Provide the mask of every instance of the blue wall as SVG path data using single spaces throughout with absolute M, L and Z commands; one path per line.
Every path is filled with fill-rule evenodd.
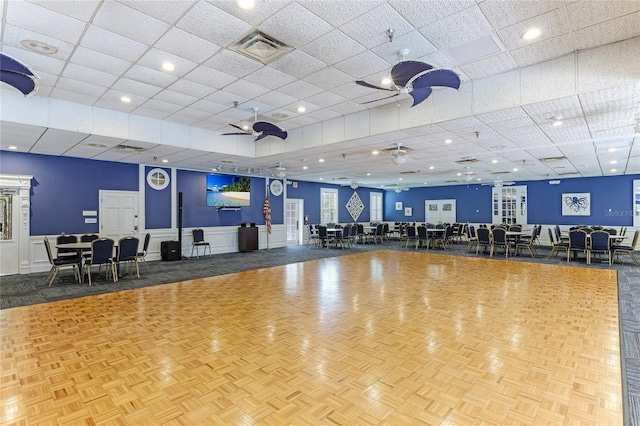
M 31 235 L 49 235 L 61 233 L 82 233 L 99 232 L 97 224 L 84 224 L 83 210 L 99 211 L 99 190 L 139 191 L 139 165 L 64 157 L 0 151 L 0 172 L 4 174 L 18 174 L 33 175 L 31 198 Z M 516 182 L 528 186 L 528 223 L 535 223 L 567 225 L 574 224 L 598 224 L 612 226 L 633 226 L 633 179 L 640 179 L 640 175 L 563 179 L 559 185 L 550 185 L 545 181 Z M 369 193 L 374 192 L 383 193 L 384 221 L 425 221 L 424 200 L 429 199 L 456 199 L 458 222 L 491 223 L 491 186 L 473 184 L 438 187 L 416 188 L 398 193 L 361 187 L 356 190 L 365 207 L 357 222 L 370 222 Z M 248 221 L 263 226 L 265 222 L 262 210 L 266 193 L 266 178 L 251 178 L 251 206 L 237 211 L 219 211 L 215 208 L 206 206 L 206 173 L 177 170 L 177 191 L 183 193 L 183 227 L 234 226 Z M 339 222 L 353 222 L 345 206 L 355 190 L 349 187 L 324 183 L 296 181 L 298 188 L 287 184 L 287 197 L 304 200 L 304 213 L 312 224 L 320 222 L 320 189 L 324 187 L 337 188 L 339 195 Z M 146 183 L 145 220 L 147 229 L 171 228 L 171 187 L 158 191 L 151 189 Z M 591 193 L 591 216 L 562 216 L 562 193 Z M 277 197 L 271 195 L 272 223 L 284 224 L 284 195 Z M 395 211 L 395 201 L 403 201 L 403 207 L 413 207 L 413 217 L 404 217 L 404 211 Z

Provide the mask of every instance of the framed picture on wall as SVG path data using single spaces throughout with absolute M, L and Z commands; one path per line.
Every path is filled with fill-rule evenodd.
M 412 216 L 412 207 L 405 207 L 404 210 L 404 215 L 407 216 Z
M 403 203 L 400 201 L 395 203 L 395 210 L 397 211 L 401 211 L 403 208 Z
M 590 193 L 562 193 L 562 216 L 590 216 L 590 209 L 591 205 L 590 200 Z

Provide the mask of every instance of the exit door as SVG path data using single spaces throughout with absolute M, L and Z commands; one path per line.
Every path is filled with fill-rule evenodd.
M 303 208 L 303 200 L 299 199 L 287 199 L 285 209 L 285 221 L 287 240 L 287 245 L 292 245 L 303 244 L 304 235 L 302 231 L 303 225 L 303 220 L 302 216 Z

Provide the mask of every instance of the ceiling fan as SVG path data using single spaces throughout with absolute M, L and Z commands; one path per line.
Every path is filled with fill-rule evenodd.
M 275 176 L 282 179 L 282 178 L 286 177 L 286 171 L 287 169 L 283 166 L 281 162 L 278 162 L 277 165 L 271 168 L 272 169 Z
M 39 78 L 31 69 L 17 60 L 7 55 L 0 53 L 0 81 L 10 85 L 20 91 L 23 95 L 27 96 L 35 92 L 38 87 L 37 79 Z
M 410 49 L 402 49 L 398 52 L 402 57 L 402 61 L 393 66 L 391 73 L 391 87 L 387 88 L 374 85 L 361 80 L 356 81 L 357 84 L 365 87 L 397 93 L 387 97 L 362 103 L 365 104 L 375 102 L 404 94 L 409 94 L 413 99 L 412 107 L 426 100 L 432 92 L 432 87 L 437 86 L 441 86 L 459 89 L 461 81 L 460 78 L 454 71 L 446 69 L 433 69 L 433 66 L 424 62 L 404 60 Z
M 384 186 L 384 189 L 388 191 L 392 190 L 396 192 L 396 193 L 400 193 L 403 191 L 409 191 L 409 188 L 403 187 L 397 184 L 392 184 L 394 185 L 390 185 Z
M 344 183 L 340 185 L 343 186 L 347 186 L 347 185 L 351 187 L 352 189 L 356 190 L 359 186 L 359 184 L 357 180 L 353 180 L 349 183 Z
M 505 182 L 501 180 L 496 180 L 492 183 L 484 183 L 481 185 L 489 185 L 493 186 L 497 188 L 504 186 L 507 186 L 515 184 L 515 182 Z
M 391 153 L 391 159 L 394 164 L 399 165 L 404 164 L 409 158 L 406 153 L 411 149 L 402 145 L 401 143 L 397 143 L 394 147 L 388 148 L 384 150 Z
M 257 116 L 259 108 L 257 107 L 253 107 L 254 115 L 254 123 L 252 127 L 252 131 L 243 128 L 233 124 L 230 125 L 242 131 L 241 133 L 237 132 L 231 133 L 223 133 L 223 135 L 244 135 L 256 137 L 255 142 L 269 136 L 274 136 L 284 140 L 288 137 L 287 131 L 270 122 L 257 120 Z
M 462 173 L 464 176 L 464 182 L 467 183 L 468 183 L 472 181 L 474 176 L 475 176 L 475 172 L 472 171 L 470 166 L 469 168 L 467 165 L 466 170 L 464 173 Z

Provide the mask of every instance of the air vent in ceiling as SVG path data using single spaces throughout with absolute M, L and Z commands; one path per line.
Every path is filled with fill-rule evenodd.
M 560 156 L 556 157 L 552 157 L 540 158 L 539 161 L 542 162 L 563 161 L 562 160 L 568 159 L 564 156 Z
M 460 160 L 456 161 L 457 164 L 469 164 L 474 163 L 479 161 L 479 160 L 473 157 L 465 157 Z
M 421 173 L 420 170 L 412 170 L 408 171 L 402 171 L 398 174 L 410 175 L 408 174 L 419 174 Z
M 114 149 L 115 149 L 126 152 L 137 153 L 141 152 L 146 151 L 146 148 L 139 147 L 126 145 L 124 144 L 119 144 L 114 147 Z
M 293 48 L 278 40 L 274 37 L 255 29 L 240 38 L 229 47 L 230 49 L 262 63 L 267 64 L 277 59 L 283 55 L 293 50 Z

